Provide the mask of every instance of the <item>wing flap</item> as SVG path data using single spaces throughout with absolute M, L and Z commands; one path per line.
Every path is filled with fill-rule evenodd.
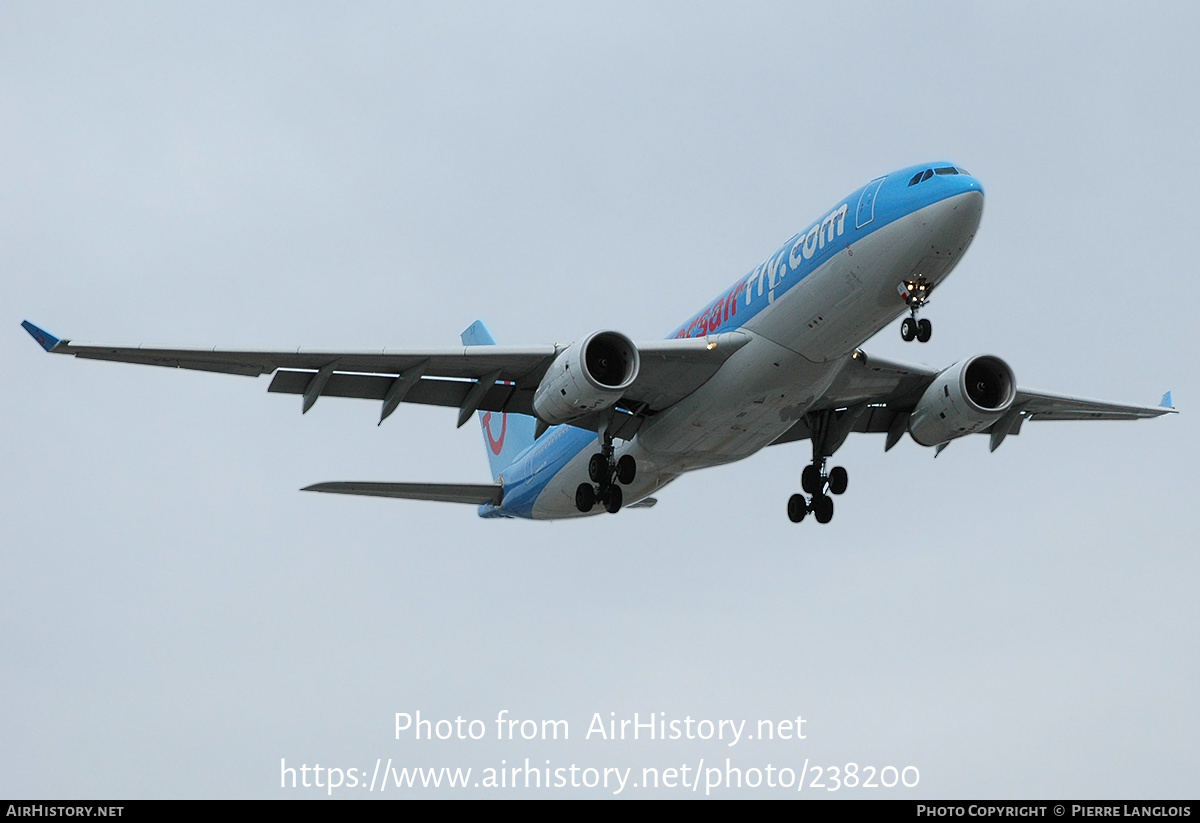
M 95 349 L 72 346 L 68 343 L 65 347 L 54 352 L 72 354 L 81 359 L 89 359 L 195 370 L 257 377 L 274 370 L 271 366 L 263 362 L 255 362 L 243 359 L 202 358 L 182 356 L 172 356 L 151 352 L 143 352 L 117 349 Z
M 335 372 L 321 389 L 320 396 L 343 397 L 383 401 L 398 378 L 386 375 L 345 373 Z M 404 394 L 404 402 L 457 408 L 461 408 L 474 382 L 469 381 L 432 378 L 422 378 Z M 534 415 L 532 404 L 533 390 L 507 384 L 496 384 L 484 394 L 478 410 Z M 273 393 L 304 395 L 316 372 L 285 370 L 277 371 L 267 391 Z

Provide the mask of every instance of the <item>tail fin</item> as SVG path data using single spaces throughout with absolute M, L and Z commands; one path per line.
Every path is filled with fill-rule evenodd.
M 499 412 L 478 412 L 493 479 L 498 479 L 501 473 L 526 449 L 534 443 L 537 418 L 527 415 Z M 495 341 L 481 321 L 477 321 L 461 333 L 461 340 L 465 346 L 496 345 Z

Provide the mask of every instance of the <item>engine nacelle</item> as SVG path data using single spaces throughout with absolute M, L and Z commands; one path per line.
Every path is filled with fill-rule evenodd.
M 533 401 L 534 410 L 544 422 L 554 424 L 564 423 L 614 405 L 635 381 L 639 371 L 640 361 L 638 350 L 630 339 L 616 331 L 598 331 L 571 345 L 557 356 L 536 390 Z
M 962 436 L 980 431 L 999 419 L 1011 406 L 1016 396 L 1016 383 L 1012 370 L 1005 362 L 994 356 L 983 355 L 964 360 L 942 371 L 924 393 L 911 413 L 908 428 L 913 439 L 923 446 L 934 446 Z

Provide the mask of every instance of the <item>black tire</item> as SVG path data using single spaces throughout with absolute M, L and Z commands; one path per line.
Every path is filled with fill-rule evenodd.
M 848 484 L 848 471 L 844 468 L 839 466 L 833 468 L 829 474 L 829 491 L 835 495 L 841 495 L 846 491 Z
M 616 485 L 610 485 L 604 492 L 602 501 L 607 512 L 614 514 L 620 510 L 623 499 L 623 494 L 621 488 Z
M 604 455 L 600 453 L 594 453 L 589 460 L 588 469 L 589 479 L 595 483 L 601 483 L 608 480 L 608 462 Z
M 617 481 L 624 485 L 629 485 L 634 481 L 636 474 L 636 461 L 631 455 L 625 455 L 620 458 L 617 463 Z
M 921 319 L 917 324 L 916 337 L 919 343 L 923 343 L 928 342 L 931 337 L 932 331 L 932 327 L 931 322 L 927 319 Z
M 802 489 L 809 494 L 818 494 L 821 490 L 824 483 L 817 466 L 810 464 L 803 469 L 802 476 Z
M 808 512 L 808 507 L 806 498 L 802 495 L 798 494 L 794 494 L 789 498 L 787 506 L 788 516 L 792 523 L 798 523 L 803 521 Z
M 594 487 L 587 483 L 582 483 L 577 488 L 575 499 L 576 505 L 579 511 L 585 513 L 590 512 L 594 506 L 596 501 L 596 497 Z
M 901 326 L 901 336 L 903 340 L 907 342 L 911 341 L 917 336 L 918 328 L 916 321 L 910 316 L 904 319 Z
M 812 509 L 815 517 L 818 522 L 824 524 L 829 523 L 833 517 L 834 509 L 833 501 L 830 497 L 823 495 L 815 496 L 812 503 Z

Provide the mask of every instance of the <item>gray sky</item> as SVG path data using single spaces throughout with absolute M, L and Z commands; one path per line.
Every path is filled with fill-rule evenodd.
M 0 9 L 0 296 L 7 327 L 0 346 L 0 795 L 51 797 L 303 797 L 318 790 L 280 790 L 280 763 L 372 771 L 377 758 L 405 766 L 512 766 L 669 768 L 682 765 L 918 767 L 921 783 L 899 797 L 1194 797 L 1200 733 L 1197 579 L 1194 202 L 1198 12 L 1189 4 L 736 4 L 55 4 L 2 2 Z M 985 437 L 955 443 L 938 458 L 907 440 L 885 456 L 881 437 L 855 436 L 835 457 L 851 478 L 830 526 L 788 523 L 784 507 L 810 454 L 807 443 L 771 448 L 742 463 L 688 475 L 660 494 L 657 508 L 560 524 L 480 521 L 470 507 L 299 494 L 300 486 L 331 480 L 485 481 L 488 472 L 477 426 L 455 430 L 452 411 L 405 406 L 378 429 L 375 404 L 327 398 L 301 418 L 298 398 L 265 394 L 268 381 L 46 357 L 18 325 L 25 318 L 79 342 L 343 348 L 450 346 L 479 317 L 502 343 L 563 343 L 601 327 L 648 339 L 664 335 L 848 191 L 888 170 L 937 158 L 959 162 L 982 180 L 988 198 L 979 237 L 926 312 L 936 329 L 929 345 L 903 344 L 895 327 L 865 345 L 869 352 L 941 366 L 984 351 L 1007 359 L 1023 386 L 1148 405 L 1172 388 L 1180 416 L 1142 423 L 1033 423 L 989 456 Z M 606 741 L 583 738 L 595 712 L 748 721 L 804 716 L 805 741 Z M 393 714 L 420 710 L 423 717 L 488 721 L 485 741 L 395 741 Z M 514 719 L 567 719 L 569 742 L 495 742 L 493 718 L 506 708 Z

